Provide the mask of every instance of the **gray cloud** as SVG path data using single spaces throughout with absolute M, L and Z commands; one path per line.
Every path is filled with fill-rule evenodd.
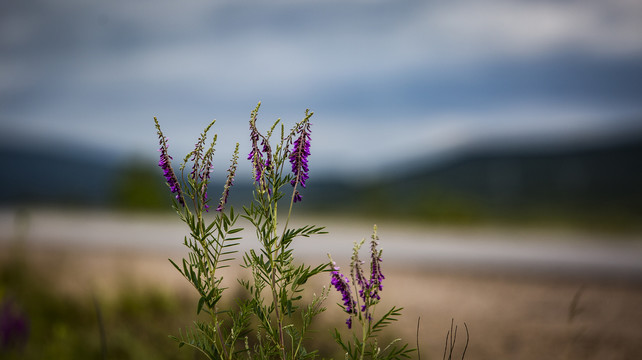
M 428 153 L 473 140 L 475 136 L 515 136 L 521 131 L 544 135 L 559 131 L 558 124 L 568 121 L 572 133 L 586 124 L 613 122 L 614 117 L 635 113 L 642 97 L 642 85 L 635 81 L 642 73 L 642 5 L 636 0 L 536 1 L 480 0 L 439 2 L 417 1 L 185 1 L 118 1 L 90 3 L 78 0 L 41 1 L 29 0 L 2 4 L 0 20 L 0 125 L 4 131 L 41 133 L 129 151 L 153 146 L 148 124 L 152 115 L 159 115 L 176 134 L 177 149 L 187 149 L 203 123 L 218 117 L 222 132 L 244 135 L 248 113 L 258 100 L 264 100 L 264 119 L 298 120 L 306 106 L 317 112 L 318 156 L 329 163 L 339 148 L 332 141 L 357 131 L 379 146 L 375 156 L 394 158 L 404 152 L 399 137 Z M 372 151 L 353 150 L 349 158 L 374 156 Z M 412 134 L 396 129 L 423 129 Z

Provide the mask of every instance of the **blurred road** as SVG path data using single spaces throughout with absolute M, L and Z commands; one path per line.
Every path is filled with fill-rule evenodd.
M 407 227 L 392 223 L 379 225 L 380 246 L 384 251 L 385 266 L 455 271 L 498 272 L 509 274 L 514 271 L 545 275 L 586 276 L 605 279 L 620 278 L 642 280 L 642 237 L 636 236 L 590 234 L 545 230 L 520 231 L 494 228 L 466 229 L 413 226 Z M 118 250 L 176 255 L 186 252 L 181 242 L 188 229 L 175 216 L 113 213 L 94 211 L 66 211 L 47 209 L 24 211 L 1 209 L 0 214 L 0 247 L 21 239 L 32 246 L 55 247 L 78 247 L 83 249 L 101 251 Z M 321 218 L 318 225 L 326 225 L 330 234 L 298 239 L 295 245 L 298 257 L 313 262 L 325 262 L 329 252 L 340 265 L 349 263 L 353 241 L 369 237 L 373 226 L 364 222 Z M 258 247 L 253 232 L 244 229 L 239 251 Z M 368 260 L 367 243 L 361 253 L 362 259 Z

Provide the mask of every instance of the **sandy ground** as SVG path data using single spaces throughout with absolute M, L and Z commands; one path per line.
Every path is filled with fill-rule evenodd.
M 388 288 L 392 293 L 407 294 L 416 289 L 412 297 L 400 297 L 397 301 L 405 306 L 407 315 L 401 328 L 408 330 L 413 326 L 412 320 L 421 315 L 423 325 L 420 329 L 420 340 L 425 347 L 424 351 L 438 357 L 444 344 L 444 334 L 452 317 L 461 328 L 465 321 L 470 329 L 470 343 L 467 358 L 476 359 L 642 359 L 642 307 L 642 288 L 628 284 L 596 283 L 589 280 L 577 280 L 548 279 L 516 276 L 480 276 L 472 274 L 424 273 L 411 274 L 400 272 L 391 274 L 399 280 L 392 280 Z M 411 337 L 413 332 L 405 331 L 405 338 Z M 459 340 L 464 338 L 460 327 Z
M 404 315 L 393 328 L 396 334 L 416 347 L 417 336 L 422 359 L 438 359 L 442 356 L 446 333 L 450 329 L 451 319 L 458 328 L 455 358 L 460 358 L 465 342 L 464 321 L 469 328 L 470 340 L 465 359 L 642 359 L 642 286 L 638 283 L 571 278 L 558 278 L 516 274 L 475 274 L 468 271 L 416 271 L 400 268 L 384 268 L 386 279 L 380 311 L 392 304 L 404 307 Z M 139 253 L 107 252 L 82 252 L 69 250 L 50 249 L 31 253 L 32 261 L 45 269 L 56 272 L 61 291 L 72 293 L 92 292 L 108 298 L 120 289 L 156 287 L 172 293 L 181 292 L 193 294 L 188 285 L 171 266 L 166 257 Z M 342 324 L 343 315 L 333 304 L 341 301 L 337 294 L 332 293 L 327 304 L 336 324 Z M 318 290 L 329 281 L 324 278 L 319 278 L 310 285 Z M 228 279 L 232 279 L 232 273 L 227 273 Z
M 465 343 L 464 322 L 469 327 L 470 339 L 465 359 L 642 359 L 642 283 L 635 267 L 638 253 L 633 252 L 634 257 L 622 260 L 633 267 L 633 276 L 624 276 L 621 270 L 603 273 L 586 264 L 571 271 L 532 271 L 537 262 L 525 267 L 511 266 L 464 266 L 465 262 L 450 261 L 423 266 L 420 262 L 384 261 L 385 283 L 380 311 L 392 304 L 404 307 L 404 316 L 394 327 L 396 333 L 415 347 L 418 343 L 422 359 L 442 359 L 446 333 L 453 319 L 458 328 L 457 346 L 453 358 L 459 359 Z M 64 242 L 44 242 L 46 231 L 35 225 L 39 220 L 33 220 L 29 231 L 20 232 L 20 224 L 0 217 L 0 224 L 4 224 L 1 259 L 6 260 L 7 246 L 21 236 L 28 249 L 30 261 L 56 276 L 61 291 L 76 293 L 91 292 L 107 298 L 123 287 L 140 286 L 153 286 L 167 291 L 192 293 L 190 287 L 168 262 L 166 258 L 181 259 L 181 247 L 160 247 L 147 251 L 145 247 L 109 246 L 80 246 Z M 341 299 L 333 293 L 327 305 L 339 325 L 344 317 L 333 305 Z M 325 278 L 319 278 L 309 286 L 319 289 L 330 281 Z M 339 263 L 347 262 L 345 251 L 336 258 Z M 55 226 L 66 227 L 53 220 L 52 233 L 57 231 Z M 172 231 L 165 229 L 165 233 L 175 235 Z M 227 273 L 231 280 L 235 274 Z

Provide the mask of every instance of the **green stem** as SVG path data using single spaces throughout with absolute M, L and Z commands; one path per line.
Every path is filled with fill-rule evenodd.
M 271 283 L 273 299 L 275 306 L 275 311 L 277 319 L 277 323 L 279 334 L 279 346 L 282 352 L 282 356 L 283 360 L 286 360 L 285 346 L 284 341 L 282 320 L 282 313 L 283 312 L 279 311 L 280 306 L 280 302 L 278 300 L 278 296 L 276 292 L 275 275 L 274 268 L 273 266 L 271 277 Z
M 204 252 L 210 272 L 209 283 L 210 289 L 216 288 L 216 280 L 215 276 L 216 268 L 216 261 L 211 259 L 210 254 L 209 246 L 205 237 L 205 224 L 203 220 L 201 209 L 197 208 L 196 209 L 198 219 L 197 224 L 200 236 L 199 242 L 200 242 Z M 218 336 L 218 340 L 220 343 L 220 347 L 225 357 L 228 357 L 228 353 L 220 329 L 216 307 L 211 308 L 208 304 L 209 311 Z M 215 249 L 215 254 L 220 253 L 220 249 Z M 220 216 L 218 217 L 219 223 L 219 227 L 222 220 Z
M 224 356 L 228 357 L 228 353 L 225 344 L 222 333 L 219 326 L 218 320 L 218 316 L 216 308 L 209 310 L 212 312 L 215 325 L 216 329 Z M 217 242 L 218 247 L 215 251 L 216 260 L 214 262 L 211 266 L 211 285 L 212 287 L 216 286 L 215 274 L 216 268 L 215 266 L 218 264 L 218 257 L 222 250 L 223 243 L 225 240 L 224 238 Z M 218 214 L 218 223 L 219 235 L 222 224 L 222 215 Z M 231 360 L 232 353 L 231 351 L 228 358 Z M 209 254 L 206 254 L 208 258 L 209 260 Z
M 283 324 L 282 311 L 280 311 L 280 304 L 278 295 L 276 290 L 277 286 L 276 275 L 276 264 L 280 247 L 280 241 L 274 243 L 268 238 L 261 241 L 266 250 L 269 255 L 270 267 L 270 288 L 272 293 L 274 309 L 276 317 L 278 330 L 278 339 L 275 339 L 282 353 L 282 360 L 286 360 L 285 343 L 283 333 Z M 265 212 L 270 215 L 265 218 L 272 220 L 271 229 L 269 233 L 276 236 L 278 223 L 277 218 L 278 210 L 276 200 L 272 206 L 273 200 L 268 189 L 269 185 L 265 183 L 262 178 L 258 185 L 260 193 L 261 204 Z
M 275 306 L 275 312 L 279 334 L 279 343 L 282 353 L 282 359 L 286 360 L 285 344 L 283 330 L 283 313 L 280 308 L 281 304 L 276 290 L 277 285 L 276 278 L 276 258 L 278 258 L 281 241 L 274 243 L 275 247 L 274 251 L 270 251 L 271 269 L 271 286 L 274 304 Z M 275 201 L 272 217 L 272 231 L 275 237 L 276 236 L 278 223 L 277 222 L 277 204 Z M 268 201 L 270 197 L 268 192 Z
M 362 325 L 362 343 L 360 356 L 360 360 L 363 360 L 366 346 L 366 344 L 368 337 L 368 322 L 367 318 L 363 318 Z
M 285 232 L 287 231 L 288 226 L 292 211 L 294 200 L 294 198 L 298 184 L 298 182 L 297 182 L 294 187 L 293 189 L 291 198 L 289 206 L 288 215 L 286 219 L 285 225 L 283 229 L 283 232 L 281 236 L 281 240 L 285 236 Z M 298 181 L 298 176 L 297 179 Z

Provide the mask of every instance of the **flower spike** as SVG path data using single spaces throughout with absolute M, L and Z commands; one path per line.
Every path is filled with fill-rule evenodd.
M 295 188 L 299 183 L 304 189 L 306 186 L 306 181 L 309 177 L 308 157 L 310 156 L 310 124 L 309 120 L 313 113 L 306 109 L 306 118 L 297 125 L 296 132 L 298 136 L 294 142 L 292 150 L 289 156 L 292 172 L 294 176 L 290 183 Z M 300 195 L 297 190 L 294 197 L 294 203 L 302 200 Z
M 342 296 L 344 311 L 351 315 L 346 321 L 348 328 L 351 328 L 352 322 L 352 315 L 357 314 L 356 305 L 356 301 L 353 299 L 349 284 L 349 280 L 346 276 L 339 272 L 339 268 L 331 258 L 332 268 L 331 279 L 331 283 Z
M 371 275 L 369 281 L 368 287 L 371 292 L 370 297 L 375 299 L 380 300 L 379 291 L 383 290 L 382 282 L 385 277 L 381 272 L 382 250 L 377 250 L 378 242 L 379 239 L 376 232 L 377 228 L 375 224 L 373 233 L 371 237 Z
M 161 152 L 160 159 L 158 164 L 163 170 L 163 174 L 172 193 L 176 193 L 176 198 L 179 203 L 183 206 L 185 206 L 185 201 L 184 201 L 181 187 L 171 165 L 171 161 L 172 157 L 167 152 L 168 147 L 167 143 L 168 139 L 164 136 L 160 128 L 159 122 L 156 117 L 154 117 L 155 125 L 157 129 L 157 133 L 159 138 L 159 143 L 160 147 L 158 151 Z
M 259 102 L 256 108 L 252 111 L 251 115 L 250 124 L 250 137 L 252 148 L 248 155 L 247 159 L 252 161 L 252 166 L 254 177 L 255 182 L 261 183 L 266 164 L 263 159 L 263 154 L 259 147 L 259 141 L 261 136 L 256 126 L 257 114 L 261 103 Z M 270 148 L 268 144 L 266 146 L 267 142 L 264 138 L 262 143 L 264 151 Z
M 217 139 L 217 134 L 214 134 L 211 144 L 209 148 L 206 152 L 202 159 L 202 168 L 200 172 L 199 178 L 201 182 L 201 186 L 202 200 L 203 207 L 208 213 L 209 209 L 209 205 L 207 203 L 208 200 L 207 189 L 213 167 L 213 157 L 215 150 L 215 146 Z M 209 129 L 209 125 L 206 130 Z
M 208 151 L 203 156 L 204 147 L 207 136 L 207 133 L 217 120 L 213 120 L 204 130 L 200 135 L 194 147 L 194 150 L 190 153 L 192 157 L 190 158 L 193 162 L 192 172 L 190 174 L 191 179 L 196 180 L 197 176 L 199 172 L 199 166 L 202 160 L 204 163 L 208 154 L 212 151 L 214 143 L 216 140 L 216 135 L 212 145 Z M 204 172 L 200 174 L 201 180 L 203 180 Z
M 382 291 L 382 282 L 385 276 L 381 273 L 382 251 L 377 249 L 379 239 L 376 232 L 377 228 L 375 224 L 371 239 L 372 239 L 370 248 L 371 252 L 370 274 L 370 278 L 366 279 L 363 269 L 364 262 L 359 259 L 359 251 L 366 239 L 354 243 L 350 266 L 350 276 L 356 289 L 358 289 L 358 294 L 353 299 L 348 283 L 348 278 L 338 272 L 339 269 L 332 260 L 332 275 L 331 283 L 341 294 L 344 301 L 344 310 L 351 314 L 351 316 L 346 323 L 350 329 L 352 322 L 352 315 L 358 314 L 359 321 L 363 320 L 372 321 L 372 314 L 374 307 L 381 299 L 379 292 Z
M 233 186 L 234 179 L 237 165 L 238 161 L 239 143 L 237 143 L 231 163 L 230 167 L 228 170 L 228 174 L 223 193 L 217 208 L 216 207 L 216 211 L 223 212 L 224 206 L 227 202 L 230 187 Z

